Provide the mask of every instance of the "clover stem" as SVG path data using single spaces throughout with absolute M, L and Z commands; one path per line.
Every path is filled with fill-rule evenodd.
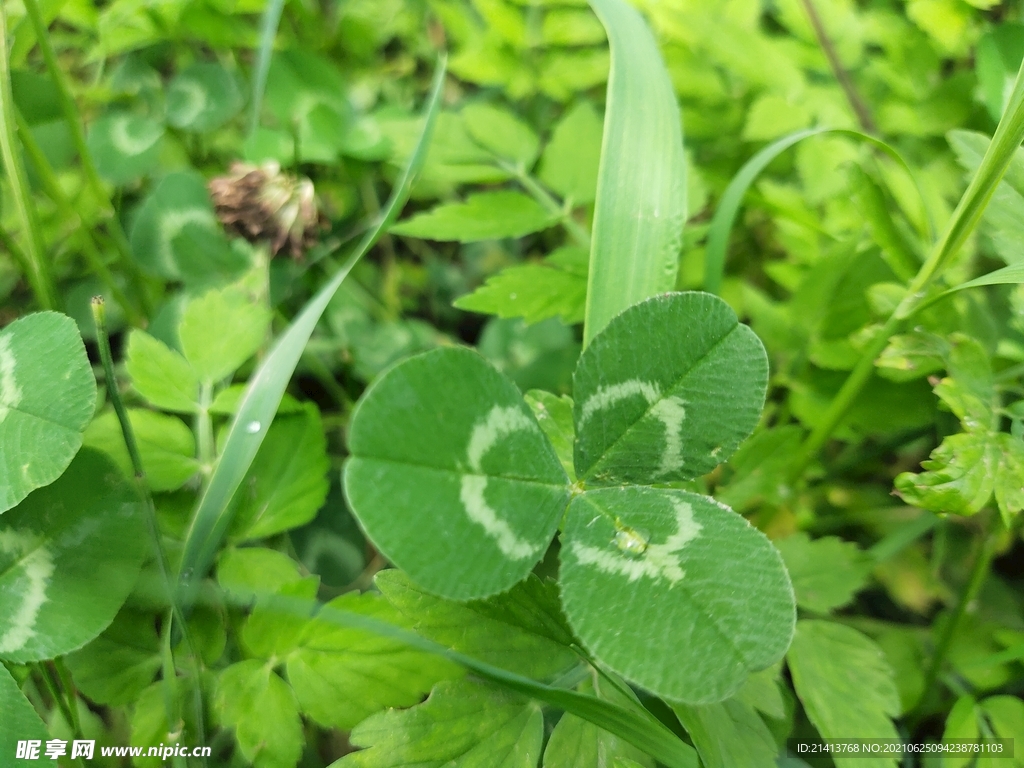
M 154 554 L 167 600 L 170 607 L 169 618 L 164 627 L 164 667 L 165 703 L 169 708 L 175 699 L 176 674 L 172 648 L 171 631 L 176 617 L 188 653 L 194 678 L 193 703 L 196 718 L 197 742 L 202 745 L 205 741 L 202 698 L 200 688 L 200 672 L 194 644 L 179 603 L 167 556 L 162 544 L 154 501 L 149 488 L 135 435 L 117 385 L 106 323 L 105 301 L 99 296 L 92 298 L 91 307 L 101 360 L 107 383 L 107 392 L 119 422 L 132 465 L 136 486 L 142 500 Z M 172 725 L 172 709 L 167 709 L 168 725 Z
M 961 591 L 953 612 L 943 626 L 931 660 L 925 674 L 924 683 L 918 704 L 925 702 L 931 694 L 934 688 L 957 628 L 972 601 L 976 598 L 990 570 L 998 544 L 997 531 L 987 531 L 981 544 L 970 574 Z

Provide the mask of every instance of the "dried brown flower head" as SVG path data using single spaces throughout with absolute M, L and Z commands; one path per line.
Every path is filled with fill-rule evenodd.
M 317 240 L 317 232 L 323 225 L 322 215 L 318 211 L 313 183 L 308 178 L 282 173 L 278 162 L 267 162 L 259 166 L 235 161 L 227 175 L 216 177 L 209 181 L 208 186 L 217 217 L 228 230 L 252 242 L 270 240 L 271 256 L 286 250 L 297 260 Z

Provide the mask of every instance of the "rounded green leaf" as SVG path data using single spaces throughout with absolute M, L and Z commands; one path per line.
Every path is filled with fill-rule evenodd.
M 629 487 L 589 491 L 572 500 L 562 534 L 561 565 L 562 598 L 567 617 L 586 648 L 602 663 L 634 682 L 667 699 L 696 704 L 724 700 L 738 688 L 750 672 L 760 670 L 780 659 L 790 644 L 795 622 L 794 594 L 780 556 L 767 538 L 740 516 L 707 497 L 676 490 Z
M 247 266 L 248 260 L 230 247 L 216 218 L 203 178 L 190 170 L 166 175 L 139 208 L 131 234 L 131 248 L 141 267 L 151 274 L 173 280 L 198 280 L 216 281 L 236 275 Z
M 574 412 L 577 434 L 574 456 L 577 475 L 591 484 L 658 483 L 691 479 L 705 474 L 730 456 L 755 427 L 764 404 L 768 372 L 767 355 L 758 337 L 739 321 L 728 304 L 712 294 L 690 292 L 661 295 L 637 304 L 615 317 L 582 354 L 574 375 Z
M 133 181 L 146 174 L 155 167 L 159 159 L 161 140 L 164 134 L 164 126 L 159 122 L 150 118 L 124 113 L 113 113 L 99 118 L 91 126 L 88 134 L 87 145 L 101 175 L 114 184 L 119 185 Z
M 135 436 L 148 487 L 153 491 L 172 491 L 181 487 L 200 470 L 200 462 L 195 458 L 196 448 L 193 432 L 179 418 L 145 409 L 128 409 L 127 414 Z M 113 411 L 106 411 L 93 420 L 84 434 L 84 445 L 103 452 L 117 465 L 126 478 L 134 478 L 134 467 L 125 442 L 119 419 Z
M 568 480 L 553 449 L 515 385 L 474 352 L 463 348 L 444 348 L 413 357 L 389 370 L 369 388 L 353 414 L 349 437 L 351 457 L 345 468 L 345 488 L 349 503 L 370 539 L 386 556 L 426 590 L 454 599 L 478 598 L 504 591 L 525 577 L 545 552 L 569 498 Z
M 100 634 L 111 623 L 135 583 L 142 562 L 149 553 L 142 504 L 134 490 L 108 458 L 89 449 L 83 449 L 58 481 L 31 494 L 14 510 L 0 518 L 0 654 L 2 659 L 18 662 L 51 659 L 77 649 Z
M 235 79 L 229 71 L 216 63 L 195 63 L 179 73 L 170 83 L 167 95 L 167 120 L 173 126 L 196 132 L 205 132 L 218 128 L 234 116 L 242 108 L 243 98 Z
M 50 484 L 61 475 L 82 445 L 82 433 L 90 421 L 95 407 L 96 387 L 84 345 L 75 322 L 68 317 L 54 312 L 41 312 L 23 317 L 0 331 L 0 478 L 0 513 L 12 508 L 35 489 Z
M 272 315 L 259 298 L 241 286 L 233 285 L 220 289 L 213 289 L 190 301 L 183 312 L 178 332 L 183 354 L 201 380 L 208 383 L 216 382 L 229 376 L 260 348 L 265 341 Z

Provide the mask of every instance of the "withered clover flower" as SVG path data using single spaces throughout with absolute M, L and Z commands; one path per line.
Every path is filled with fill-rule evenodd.
M 270 244 L 271 255 L 275 256 L 285 249 L 295 259 L 300 259 L 305 250 L 316 242 L 318 230 L 322 228 L 324 220 L 318 209 L 313 183 L 307 178 L 281 172 L 279 164 L 270 160 L 259 166 L 240 162 L 233 163 L 228 174 L 210 179 L 208 186 L 217 217 L 228 230 L 252 242 L 267 240 Z

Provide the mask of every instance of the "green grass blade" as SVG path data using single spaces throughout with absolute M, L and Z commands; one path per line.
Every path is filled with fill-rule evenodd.
M 261 108 L 271 61 L 273 53 L 273 48 L 284 5 L 284 0 L 269 0 L 261 19 L 259 46 L 258 50 L 251 97 L 250 110 L 249 131 L 250 135 L 255 131 L 259 124 Z
M 674 288 L 686 208 L 686 187 L 681 118 L 673 88 L 654 39 L 641 15 L 622 0 L 589 0 L 606 30 L 612 52 L 592 236 L 583 343 L 587 344 L 615 316 L 636 302 Z
M 1015 284 L 1024 282 L 1024 262 L 1019 262 L 999 269 L 958 285 L 950 289 L 947 294 L 966 289 L 990 285 L 1007 284 Z
M 17 139 L 14 104 L 10 73 L 6 11 L 0 6 L 0 155 L 10 183 L 18 221 L 23 233 L 25 242 L 24 259 L 25 276 L 32 289 L 38 303 L 42 309 L 57 309 L 58 301 L 46 257 L 45 246 L 30 195 L 30 190 Z
M 908 288 L 907 295 L 887 321 L 863 350 L 857 363 L 815 427 L 805 440 L 787 474 L 790 481 L 795 481 L 804 471 L 844 417 L 874 373 L 875 361 L 893 335 L 899 331 L 905 321 L 931 302 L 926 299 L 928 290 L 976 227 L 1024 138 L 1024 62 L 1021 63 L 1009 101 L 979 167 L 956 207 L 944 232 Z
M 724 274 L 729 237 L 743 199 L 752 184 L 770 163 L 785 151 L 805 139 L 827 133 L 841 135 L 873 145 L 896 161 L 916 185 L 912 172 L 900 153 L 884 142 L 863 132 L 847 129 L 815 128 L 797 131 L 781 138 L 759 151 L 738 171 L 723 194 L 709 227 L 705 256 L 704 290 L 715 294 L 719 293 Z M 921 233 L 928 241 L 932 238 L 929 222 L 927 230 Z M 922 210 L 926 211 L 919 187 L 918 193 L 922 200 Z
M 221 456 L 195 511 L 186 539 L 179 574 L 179 583 L 184 590 L 183 603 L 188 606 L 195 580 L 203 576 L 211 563 L 231 523 L 227 505 L 242 481 L 267 433 L 287 386 L 318 321 L 336 291 L 358 261 L 394 222 L 408 198 L 412 185 L 422 166 L 440 105 L 440 98 L 445 72 L 444 59 L 438 65 L 430 95 L 423 129 L 418 144 L 377 223 L 365 236 L 335 276 L 313 297 L 287 330 L 275 343 L 249 381 L 227 436 Z

